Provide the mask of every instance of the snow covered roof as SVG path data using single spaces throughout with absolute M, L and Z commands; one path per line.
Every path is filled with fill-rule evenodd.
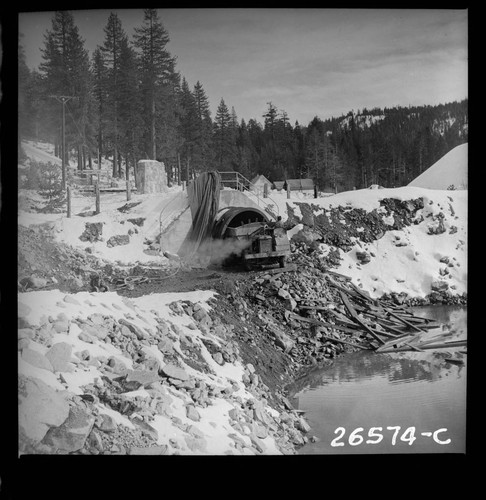
M 461 190 L 467 189 L 468 185 L 468 143 L 464 143 L 454 148 L 445 155 L 429 168 L 408 184 L 408 186 L 419 187 L 423 188 L 445 190 L 452 186 Z
M 271 185 L 272 183 L 263 175 L 256 175 L 251 181 L 252 184 L 267 184 Z
M 312 179 L 288 179 L 284 182 L 288 185 L 291 191 L 296 190 L 313 190 L 314 188 L 314 183 Z

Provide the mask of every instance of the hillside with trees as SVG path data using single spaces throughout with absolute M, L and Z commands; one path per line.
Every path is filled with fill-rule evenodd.
M 387 187 L 406 185 L 454 147 L 468 141 L 468 100 L 432 106 L 415 106 L 351 111 L 344 115 L 323 120 L 317 116 L 327 110 L 316 110 L 316 116 L 309 124 L 292 123 L 288 114 L 270 101 L 260 117 L 240 120 L 230 102 L 231 96 L 221 97 L 214 117 L 211 116 L 210 103 L 202 83 L 198 81 L 192 86 L 177 69 L 177 59 L 168 49 L 170 37 L 155 9 L 145 9 L 143 22 L 130 39 L 116 14 L 111 13 L 104 28 L 104 42 L 89 55 L 70 11 L 55 11 L 42 48 L 43 61 L 37 70 L 27 68 L 23 47 L 19 41 L 19 141 L 26 139 L 54 143 L 56 156 L 74 159 L 78 169 L 97 168 L 103 158 L 112 161 L 114 177 L 129 176 L 139 159 L 156 159 L 164 163 L 171 179 L 207 170 L 236 171 L 249 178 L 261 173 L 272 181 L 288 178 L 312 177 L 321 190 L 340 191 L 377 184 Z M 58 96 L 69 96 L 65 106 L 65 152 L 62 151 L 62 113 Z

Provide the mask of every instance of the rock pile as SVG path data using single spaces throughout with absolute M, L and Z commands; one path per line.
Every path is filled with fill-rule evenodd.
M 295 204 L 299 207 L 302 217 L 297 216 L 294 209 L 289 205 L 287 205 L 288 218 L 287 223 L 290 228 L 301 223 L 312 231 L 314 241 L 318 241 L 349 252 L 353 246 L 352 238 L 356 238 L 365 243 L 380 239 L 388 230 L 397 230 L 417 222 L 417 212 L 425 207 L 422 198 L 404 201 L 391 198 L 380 200 L 380 208 L 368 212 L 362 209 L 340 206 L 332 207 L 328 210 L 324 210 L 318 205 L 300 202 Z M 388 224 L 391 214 L 393 218 L 393 224 Z
M 231 365 L 238 372 L 241 360 L 238 344 L 235 340 L 232 326 L 224 323 L 200 304 L 179 299 L 168 306 L 175 317 L 191 320 L 183 330 L 177 323 L 155 314 L 156 327 L 141 327 L 128 303 L 124 317 L 116 319 L 112 313 L 95 313 L 69 319 L 64 313 L 46 318 L 36 325 L 29 324 L 22 316 L 28 316 L 29 310 L 24 305 L 19 314 L 19 354 L 22 361 L 19 378 L 19 401 L 20 421 L 19 448 L 21 453 L 88 454 L 205 454 L 211 447 L 208 436 L 198 424 L 202 422 L 205 409 L 224 402 L 231 408 L 227 418 L 233 431 L 226 435 L 231 443 L 225 453 L 261 454 L 272 453 L 277 449 L 284 453 L 295 453 L 296 447 L 306 442 L 309 427 L 297 413 L 280 401 L 282 415 L 268 404 L 272 395 L 252 364 L 244 365 L 240 380 L 218 375 L 218 366 Z M 59 334 L 64 338 L 76 337 L 87 346 L 83 349 L 73 348 L 73 344 L 58 340 Z M 66 294 L 63 303 L 81 306 L 80 299 Z M 160 431 L 172 428 L 178 429 L 171 438 L 165 438 Z M 111 355 L 101 355 L 99 346 L 110 346 Z M 30 370 L 41 375 L 49 384 L 33 375 Z M 277 447 L 269 446 L 268 436 Z M 79 383 L 88 375 L 91 381 Z

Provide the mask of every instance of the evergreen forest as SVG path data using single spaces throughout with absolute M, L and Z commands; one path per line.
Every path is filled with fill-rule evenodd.
M 37 69 L 28 69 L 21 37 L 19 41 L 18 93 L 19 145 L 23 139 L 54 143 L 56 156 L 74 160 L 78 169 L 98 168 L 102 159 L 110 159 L 113 177 L 129 177 L 139 159 L 155 159 L 163 162 L 171 179 L 178 175 L 185 179 L 203 171 L 237 171 L 250 180 L 260 173 L 272 181 L 296 178 L 312 178 L 320 189 L 336 192 L 378 184 L 384 187 L 397 187 L 407 184 L 453 148 L 468 141 L 468 101 L 419 106 L 351 110 L 345 115 L 323 120 L 316 116 L 325 114 L 326 109 L 317 109 L 315 118 L 307 125 L 295 122 L 269 98 L 260 116 L 247 120 L 239 119 L 229 96 L 220 98 L 215 115 L 211 115 L 209 99 L 200 80 L 191 85 L 177 69 L 177 57 L 168 51 L 169 35 L 156 9 L 145 9 L 143 22 L 129 39 L 118 16 L 111 12 L 104 28 L 104 42 L 89 54 L 70 11 L 55 11 L 51 28 L 45 32 L 41 63 Z M 62 151 L 62 115 L 64 111 L 64 146 Z

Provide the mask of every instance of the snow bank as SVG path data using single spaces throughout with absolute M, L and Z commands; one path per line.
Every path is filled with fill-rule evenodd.
M 409 186 L 419 187 L 431 189 L 446 190 L 451 185 L 460 190 L 467 189 L 468 185 L 468 144 L 466 143 L 454 148 L 411 182 L 410 181 Z
M 424 199 L 424 208 L 417 213 L 417 219 L 423 218 L 422 222 L 408 226 L 401 230 L 387 231 L 383 237 L 371 243 L 365 243 L 357 240 L 352 250 L 348 252 L 339 250 L 342 261 L 336 271 L 351 277 L 353 282 L 369 292 L 373 297 L 379 297 L 386 293 L 406 293 L 412 297 L 424 297 L 430 293 L 432 283 L 436 281 L 446 281 L 452 293 L 459 295 L 467 291 L 467 239 L 468 191 L 433 190 L 417 187 L 401 187 L 403 188 L 373 190 L 365 189 L 340 193 L 331 197 L 306 200 L 325 211 L 333 207 L 360 208 L 369 212 L 380 207 L 380 199 L 392 198 L 404 201 L 420 198 Z M 442 234 L 431 234 L 430 229 L 437 225 L 437 218 L 442 216 L 445 230 Z M 287 200 L 286 196 L 279 199 L 281 212 L 286 214 L 286 203 L 293 208 L 298 206 L 294 200 Z M 364 250 L 373 256 L 369 263 L 361 264 L 355 254 Z M 393 214 L 384 218 L 388 224 L 393 225 Z M 297 227 L 289 232 L 289 236 L 296 232 Z

